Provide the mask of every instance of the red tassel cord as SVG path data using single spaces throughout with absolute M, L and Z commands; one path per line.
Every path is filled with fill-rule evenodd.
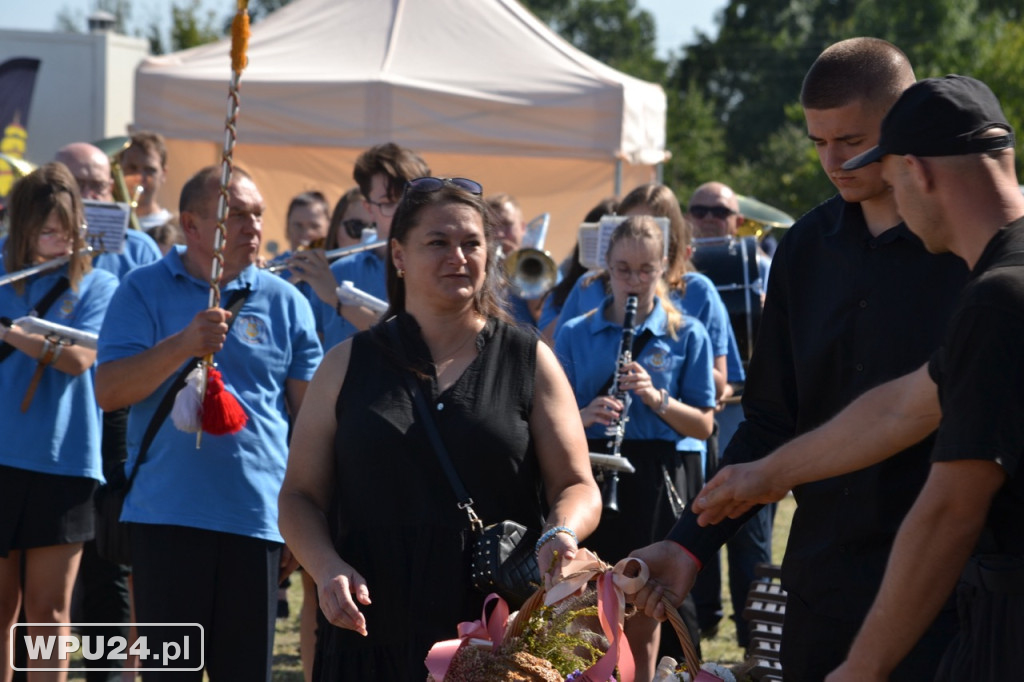
M 236 433 L 242 429 L 247 422 L 248 418 L 237 399 L 225 389 L 220 372 L 215 367 L 209 367 L 208 374 L 207 390 L 203 400 L 202 413 L 202 430 L 214 435 L 224 435 Z

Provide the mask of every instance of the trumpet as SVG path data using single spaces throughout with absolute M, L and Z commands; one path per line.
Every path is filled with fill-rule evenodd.
M 358 244 L 346 247 L 325 251 L 324 254 L 328 261 L 336 260 L 342 257 L 376 249 L 387 245 L 387 240 L 378 240 L 370 242 Z M 288 268 L 287 257 L 286 259 L 272 261 L 264 267 L 269 272 L 276 273 Z
M 535 248 L 525 247 L 512 252 L 504 261 L 505 272 L 516 294 L 526 300 L 535 300 L 541 297 L 556 284 L 558 273 L 557 265 L 548 252 Z
M 532 219 L 526 226 L 521 247 L 504 257 L 504 270 L 516 295 L 525 300 L 536 300 L 541 297 L 557 283 L 559 268 L 549 253 L 543 249 L 550 221 L 550 213 L 544 213 Z

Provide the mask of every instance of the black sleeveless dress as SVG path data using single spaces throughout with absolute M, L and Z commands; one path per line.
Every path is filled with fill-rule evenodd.
M 359 607 L 367 618 L 367 637 L 329 625 L 320 614 L 314 680 L 337 682 L 406 682 L 426 679 L 425 657 L 433 642 L 454 638 L 459 621 L 479 619 L 484 596 L 471 588 L 468 523 L 416 414 L 399 365 L 411 362 L 422 372 L 418 387 L 423 390 L 449 454 L 485 525 L 509 518 L 536 529 L 544 523 L 539 468 L 527 422 L 532 408 L 537 337 L 504 322 L 490 321 L 476 339 L 478 355 L 452 387 L 439 394 L 427 347 L 412 316 L 402 314 L 354 337 L 347 374 L 336 405 L 338 429 L 335 441 L 336 472 L 335 493 L 328 521 L 338 554 L 366 578 L 372 605 Z M 386 324 L 396 324 L 405 355 L 395 357 Z

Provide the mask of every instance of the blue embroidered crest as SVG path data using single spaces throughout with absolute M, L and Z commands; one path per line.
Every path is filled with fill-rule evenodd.
M 670 363 L 668 353 L 664 350 L 660 348 L 653 348 L 644 356 L 643 364 L 649 368 L 649 371 L 658 372 L 664 372 L 670 370 Z
M 241 340 L 252 345 L 260 345 L 266 343 L 267 329 L 264 321 L 255 316 L 247 315 L 239 318 L 233 329 Z

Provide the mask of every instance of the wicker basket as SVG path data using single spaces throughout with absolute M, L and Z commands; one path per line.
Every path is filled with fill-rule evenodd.
M 680 642 L 687 667 L 691 672 L 691 679 L 695 679 L 701 670 L 701 662 L 688 631 L 679 614 L 677 609 L 673 607 L 668 598 L 663 596 L 662 599 L 668 619 Z M 543 585 L 525 602 L 510 623 L 506 631 L 506 638 L 517 638 L 522 636 L 529 621 L 537 609 L 543 605 L 546 591 Z

